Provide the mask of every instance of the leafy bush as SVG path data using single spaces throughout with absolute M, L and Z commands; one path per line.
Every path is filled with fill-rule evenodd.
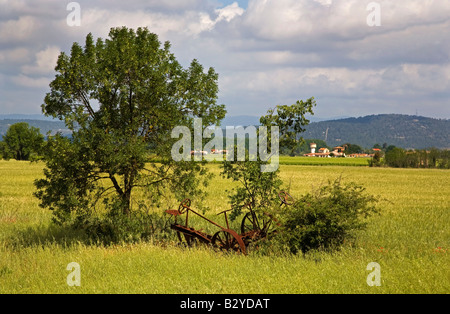
M 103 217 L 95 217 L 89 216 L 86 220 L 81 223 L 82 227 L 90 239 L 99 242 L 106 244 L 125 242 L 137 242 L 144 240 L 152 239 L 157 241 L 170 239 L 173 235 L 170 229 L 170 216 L 155 212 L 151 212 L 145 208 L 141 208 L 132 212 L 127 215 L 121 212 L 121 207 L 118 206 Z
M 385 160 L 387 166 L 400 168 L 431 168 L 450 169 L 450 150 L 439 150 L 435 148 L 431 148 L 430 150 L 406 150 L 396 147 L 387 152 L 386 151 Z
M 382 158 L 382 154 L 378 151 L 376 152 L 375 152 L 373 157 L 368 161 L 370 167 L 380 167 L 383 163 Z
M 348 239 L 354 237 L 354 231 L 363 229 L 366 225 L 365 219 L 378 211 L 375 205 L 378 201 L 376 197 L 366 194 L 363 187 L 354 183 L 349 183 L 343 184 L 340 177 L 333 182 L 331 182 L 310 193 L 305 195 L 296 201 L 292 206 L 283 208 L 283 212 L 279 214 L 281 221 L 282 229 L 277 238 L 283 245 L 288 247 L 291 252 L 295 254 L 300 251 L 304 253 L 310 250 L 316 249 L 333 250 L 337 249 Z

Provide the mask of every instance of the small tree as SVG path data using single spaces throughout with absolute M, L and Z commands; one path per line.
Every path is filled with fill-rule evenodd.
M 277 126 L 279 127 L 280 135 L 280 146 L 292 151 L 303 143 L 303 139 L 301 135 L 305 130 L 305 128 L 310 122 L 305 115 L 309 114 L 313 115 L 313 108 L 317 105 L 313 96 L 305 101 L 301 100 L 292 105 L 279 105 L 274 109 L 268 110 L 267 115 L 261 117 L 260 120 L 261 125 L 266 127 Z
M 279 169 L 272 172 L 261 172 L 261 166 L 269 164 L 269 161 L 264 161 L 258 157 L 256 161 L 248 161 L 248 155 L 246 161 L 224 161 L 222 175 L 235 181 L 239 182 L 239 186 L 229 193 L 229 197 L 233 210 L 231 217 L 234 218 L 240 215 L 243 207 L 249 204 L 254 208 L 270 208 L 277 199 L 277 194 L 283 182 L 279 177 Z M 279 128 L 279 145 L 292 151 L 302 143 L 303 139 L 300 135 L 304 128 L 309 122 L 305 115 L 308 114 L 313 114 L 313 108 L 316 104 L 313 97 L 305 101 L 298 101 L 294 104 L 290 106 L 284 105 L 269 110 L 267 115 L 260 118 L 261 125 L 268 128 L 275 126 Z M 268 147 L 271 147 L 271 141 L 274 139 L 268 138 Z
M 222 174 L 226 177 L 234 181 L 239 182 L 239 186 L 232 191 L 229 192 L 230 203 L 233 210 L 230 217 L 233 220 L 241 214 L 243 207 L 250 206 L 254 209 L 268 209 L 273 205 L 282 183 L 281 179 L 279 177 L 279 170 L 271 172 L 261 172 L 261 165 L 268 164 L 259 158 L 256 161 L 243 161 L 231 162 L 225 161 L 223 164 L 223 169 Z
M 359 145 L 355 144 L 347 143 L 348 144 L 344 144 L 345 150 L 345 152 L 347 155 L 352 154 L 358 154 L 363 152 L 363 150 Z
M 368 162 L 370 167 L 378 167 L 382 165 L 382 153 L 380 151 L 376 151 L 373 156 Z
M 401 148 L 397 147 L 394 147 L 385 153 L 385 164 L 391 167 L 406 167 L 407 163 L 406 162 L 406 151 Z
M 41 153 L 41 150 L 44 143 L 44 138 L 39 129 L 34 127 L 30 127 L 28 123 L 24 122 L 22 122 L 11 125 L 7 131 L 3 139 L 2 149 L 3 151 L 3 158 L 7 159 L 12 158 L 18 160 L 30 160 L 30 158 L 35 157 Z

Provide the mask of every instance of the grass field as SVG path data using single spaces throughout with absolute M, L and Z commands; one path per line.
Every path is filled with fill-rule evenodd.
M 306 256 L 262 256 L 254 253 L 247 256 L 219 253 L 203 247 L 189 249 L 176 246 L 155 244 L 150 242 L 109 246 L 87 245 L 78 234 L 71 234 L 52 225 L 50 211 L 39 208 L 37 199 L 33 197 L 33 181 L 42 175 L 43 164 L 18 161 L 0 161 L 0 293 L 249 293 L 267 294 L 282 293 L 450 293 L 450 171 L 430 169 L 401 169 L 361 167 L 296 165 L 283 161 L 280 167 L 283 181 L 293 196 L 309 192 L 312 187 L 341 176 L 345 180 L 363 184 L 371 194 L 379 195 L 387 200 L 379 204 L 382 211 L 380 215 L 372 217 L 367 229 L 359 234 L 355 243 L 345 245 L 342 250 L 333 254 L 313 253 Z M 230 182 L 218 176 L 211 186 L 207 205 L 213 209 L 209 214 L 216 219 L 215 213 L 229 208 L 224 190 L 233 186 Z M 81 268 L 81 286 L 69 287 L 66 280 L 68 275 L 67 264 L 77 262 Z M 366 266 L 373 261 L 380 265 L 381 286 L 369 286 L 365 280 L 371 272 Z M 219 165 L 209 165 L 212 172 L 219 174 Z
M 337 165 L 342 166 L 368 166 L 368 162 L 371 158 L 324 158 L 310 157 L 296 156 L 292 157 L 288 156 L 281 156 L 279 161 L 281 165 L 306 165 L 329 166 Z

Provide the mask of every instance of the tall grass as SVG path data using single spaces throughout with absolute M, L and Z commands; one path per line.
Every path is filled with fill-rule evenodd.
M 338 158 L 340 157 L 332 158 L 305 157 L 301 156 L 280 156 L 279 161 L 281 165 L 317 165 L 322 166 L 326 165 L 353 166 L 368 166 L 371 158 Z
M 450 177 L 448 171 L 428 169 L 399 169 L 358 167 L 281 165 L 281 175 L 287 189 L 294 197 L 310 191 L 315 186 L 338 177 L 364 185 L 369 193 L 380 196 L 386 200 L 380 204 L 381 214 L 372 218 L 366 230 L 358 234 L 356 241 L 345 244 L 342 250 L 332 254 L 319 252 L 294 256 L 283 254 L 266 256 L 256 253 L 246 256 L 216 252 L 207 247 L 183 248 L 175 242 L 159 243 L 147 242 L 109 246 L 89 243 L 81 234 L 73 233 L 51 224 L 51 212 L 41 209 L 33 195 L 33 181 L 42 175 L 42 164 L 16 161 L 0 161 L 0 293 L 261 293 L 265 294 L 278 293 L 450 293 L 450 230 L 448 226 L 450 219 Z M 218 165 L 209 165 L 216 177 L 209 189 L 209 196 L 206 202 L 210 209 L 207 216 L 220 223 L 224 223 L 223 217 L 215 214 L 230 207 L 224 190 L 233 188 L 233 183 L 220 177 Z M 369 287 L 365 280 L 370 272 L 365 269 L 370 262 L 378 262 L 381 268 L 381 287 Z M 81 287 L 68 287 L 66 280 L 70 272 L 66 268 L 70 262 L 77 262 L 81 267 Z M 193 221 L 193 226 L 203 228 L 200 220 Z M 196 209 L 196 199 L 191 206 Z

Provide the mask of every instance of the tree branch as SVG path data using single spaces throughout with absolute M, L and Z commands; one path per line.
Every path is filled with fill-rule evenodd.
M 119 195 L 122 196 L 124 195 L 124 193 L 122 189 L 118 183 L 116 179 L 113 175 L 110 174 L 109 177 L 112 182 L 114 186 L 114 187 Z

